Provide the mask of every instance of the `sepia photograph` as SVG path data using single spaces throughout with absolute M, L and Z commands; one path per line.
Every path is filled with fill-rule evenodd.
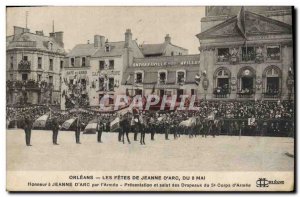
M 295 11 L 293 6 L 241 6 L 34 6 L 6 6 L 6 188 L 7 192 L 66 191 L 105 192 L 109 191 L 126 192 L 216 192 L 220 191 L 233 192 L 295 192 L 295 104 L 296 100 L 295 77 Z

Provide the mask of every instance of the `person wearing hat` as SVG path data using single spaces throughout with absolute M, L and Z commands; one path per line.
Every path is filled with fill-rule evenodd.
M 80 142 L 80 138 L 81 124 L 82 126 L 80 119 L 78 115 L 77 121 L 76 128 L 75 132 L 76 144 L 81 144 Z
M 53 145 L 60 145 L 57 143 L 57 139 L 59 130 L 59 125 L 58 121 L 56 117 L 53 117 L 52 124 L 52 129 L 53 133 L 52 137 Z
M 25 116 L 24 123 L 25 139 L 27 147 L 28 146 L 32 146 L 30 142 L 31 138 L 31 137 L 32 121 L 30 117 L 31 116 Z
M 123 130 L 122 132 L 121 122 L 123 119 L 123 118 L 122 114 L 117 115 L 119 116 L 120 121 L 119 125 L 120 123 L 120 128 L 118 128 L 118 141 L 121 142 L 122 140 Z
M 97 125 L 97 129 L 96 127 L 97 135 L 97 139 L 98 143 L 102 143 L 101 136 L 102 138 L 102 133 L 104 129 L 104 126 L 102 122 L 101 122 L 99 117 L 98 116 Z
M 140 142 L 141 145 L 145 145 L 145 129 L 146 131 L 145 125 L 146 123 L 144 118 L 142 114 L 142 112 L 139 116 L 139 118 L 138 127 L 141 133 Z

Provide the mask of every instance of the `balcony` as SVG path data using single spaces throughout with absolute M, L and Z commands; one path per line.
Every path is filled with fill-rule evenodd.
M 36 80 L 19 81 L 21 80 L 12 81 L 8 80 L 7 82 L 6 80 L 6 86 L 8 90 L 23 90 L 21 89 L 25 88 L 25 90 L 40 90 L 41 86 L 39 82 L 34 81 Z
M 10 47 L 36 47 L 37 43 L 36 45 L 36 41 L 13 41 L 11 42 L 10 43 Z
M 18 71 L 21 72 L 31 72 L 30 66 L 31 68 L 31 62 L 27 60 L 21 60 L 18 65 Z
M 248 98 L 249 99 L 254 98 L 254 93 L 248 92 L 250 93 L 245 93 L 239 92 L 238 94 L 237 92 L 238 98 Z
M 264 98 L 269 99 L 276 99 L 280 98 L 280 92 L 276 91 L 274 92 L 267 92 L 263 93 Z
M 213 93 L 215 98 L 228 98 L 228 97 L 230 93 L 228 89 L 220 88 L 215 88 Z

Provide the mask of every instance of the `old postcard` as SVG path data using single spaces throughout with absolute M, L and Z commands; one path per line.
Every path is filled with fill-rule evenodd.
M 6 97 L 7 191 L 19 191 L 166 191 L 171 192 L 184 191 L 190 192 L 201 191 L 295 191 L 295 173 L 295 108 L 294 21 L 294 8 L 289 6 L 237 6 L 151 7 L 57 7 L 53 6 L 37 7 L 10 7 L 6 8 L 7 23 L 6 48 Z

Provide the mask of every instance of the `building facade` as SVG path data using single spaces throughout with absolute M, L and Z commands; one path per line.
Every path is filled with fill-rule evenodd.
M 43 31 L 36 31 L 36 33 L 31 33 L 29 29 L 15 26 L 13 35 L 7 37 L 6 46 L 6 60 L 7 102 L 8 105 L 23 104 L 54 104 L 58 105 L 60 102 L 61 70 L 64 65 L 64 59 L 65 55 L 63 39 L 63 32 L 53 32 L 48 36 L 44 35 Z
M 260 7 L 260 9 L 255 9 L 255 7 L 232 7 L 223 6 L 219 7 L 210 7 L 206 8 L 206 16 L 201 21 L 201 26 L 202 32 L 197 35 L 200 43 L 200 66 L 201 84 L 199 87 L 199 97 L 202 99 L 263 99 L 292 99 L 294 94 L 293 61 L 293 43 L 292 14 L 291 7 Z M 257 14 L 256 12 L 264 14 Z
M 130 29 L 127 29 L 124 36 L 124 41 L 115 42 L 111 42 L 103 36 L 99 35 L 94 35 L 94 43 L 82 44 L 76 45 L 68 54 L 66 58 L 66 65 L 63 70 L 63 79 L 62 96 L 63 100 L 61 104 L 62 109 L 69 108 L 77 104 L 74 100 L 80 100 L 79 105 L 95 109 L 99 109 L 100 100 L 103 96 L 108 95 L 111 97 L 105 104 L 108 108 L 114 105 L 115 96 L 119 94 L 125 94 L 125 90 L 122 88 L 121 83 L 123 76 L 123 74 L 127 67 L 132 64 L 134 57 L 143 57 L 143 55 L 136 42 L 137 41 L 132 40 L 132 34 Z

